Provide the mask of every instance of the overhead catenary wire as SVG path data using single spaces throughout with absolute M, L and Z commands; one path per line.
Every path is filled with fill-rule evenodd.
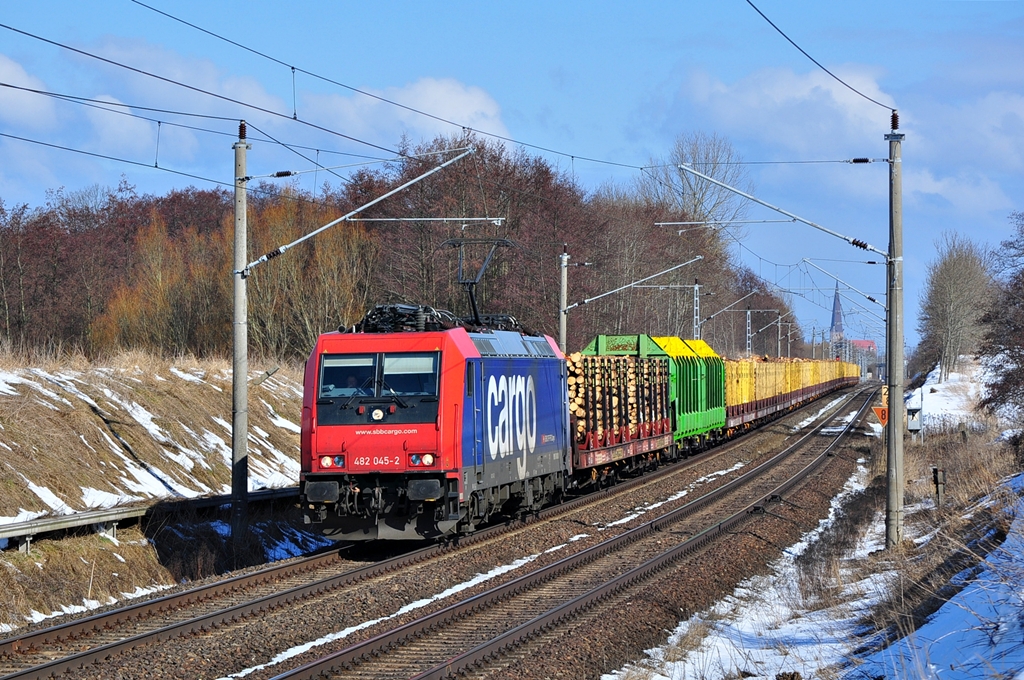
M 565 307 L 562 311 L 563 314 L 576 307 L 587 304 L 593 301 L 621 291 L 626 289 L 635 287 L 639 284 L 683 267 L 693 263 L 704 259 L 702 255 L 698 255 L 692 259 L 636 281 L 584 300 Z
M 159 146 L 161 126 L 161 122 L 157 120 L 156 152 L 154 163 L 154 167 L 159 167 Z
M 808 259 L 805 258 L 802 262 L 806 263 L 833 278 L 836 282 L 841 283 L 850 289 L 855 291 L 863 296 L 868 300 L 884 308 L 885 308 L 885 304 L 879 301 L 874 297 L 865 292 L 860 290 L 841 278 L 816 265 Z
M 23 142 L 47 147 L 63 151 L 92 157 L 119 163 L 157 170 L 164 172 L 197 180 L 226 188 L 234 188 L 233 183 L 223 181 L 191 173 L 124 158 L 74 148 L 56 144 L 0 132 L 0 136 Z M 246 187 L 246 192 L 250 194 L 280 196 L 260 187 Z M 321 206 L 321 203 L 290 195 L 280 197 L 293 201 L 305 203 L 316 206 Z
M 124 116 L 155 123 L 203 133 L 235 138 L 237 133 L 185 124 L 141 115 L 131 110 L 137 110 L 186 117 L 192 117 L 231 122 L 234 127 L 239 119 L 235 116 L 225 116 L 160 108 L 78 96 L 26 87 L 0 81 L 0 87 L 18 90 L 40 95 Z M 287 142 L 281 142 L 269 136 L 250 138 L 250 141 L 264 141 L 280 145 L 290 149 L 298 149 L 366 159 L 364 163 L 387 162 L 393 159 L 308 146 Z M 252 123 L 248 122 L 249 127 L 256 129 L 265 136 L 263 131 L 256 128 Z
M 813 273 L 803 268 L 802 271 L 814 286 L 810 290 L 819 294 L 826 299 L 824 303 L 813 299 L 803 294 L 800 290 L 794 289 L 787 289 L 787 291 L 828 312 L 832 311 L 828 303 L 827 294 L 830 290 L 824 286 L 817 283 L 814 278 Z M 877 314 L 863 305 L 855 299 L 849 297 L 843 291 L 846 289 L 840 289 L 840 296 L 845 299 L 852 305 L 857 308 L 858 312 L 862 311 L 878 319 L 882 319 Z M 862 295 L 869 297 L 860 291 L 856 291 Z M 839 281 L 837 278 L 829 274 L 830 277 Z M 829 273 L 821 270 L 824 274 Z M 857 290 L 854 288 L 850 287 L 851 290 Z M 841 283 L 848 285 L 844 282 Z
M 728 224 L 737 223 L 779 222 L 788 223 L 803 220 L 794 216 L 789 219 L 783 220 L 724 220 L 720 221 L 708 220 L 675 223 L 671 222 L 655 223 L 656 226 L 673 226 L 677 224 L 688 224 L 699 225 L 692 228 L 712 228 L 723 232 L 736 243 L 737 247 L 748 252 L 761 263 L 766 263 L 778 269 L 783 269 L 787 271 L 781 278 L 787 278 L 796 270 L 801 271 L 807 275 L 813 280 L 806 268 L 806 264 L 812 264 L 809 259 L 804 259 L 799 262 L 787 264 L 775 262 L 759 254 L 746 245 L 728 228 Z M 827 306 L 818 302 L 790 287 L 783 286 L 777 281 L 773 282 L 756 273 L 750 272 L 766 286 L 768 292 L 775 294 L 793 294 L 813 305 L 829 311 Z M 655 181 L 673 191 L 678 192 L 680 188 L 652 175 Z M 815 284 L 814 292 L 824 295 L 825 289 Z M 857 291 L 873 302 L 878 302 L 875 298 L 858 290 Z M 880 264 L 873 261 L 868 261 L 864 264 Z M 680 234 L 688 230 L 680 230 Z M 872 313 L 869 309 L 865 312 Z
M 114 112 L 110 107 L 119 107 L 190 117 L 237 122 L 237 116 L 227 116 L 189 112 L 130 104 L 114 101 L 104 100 L 60 93 L 3 82 L 0 82 L 0 87 L 18 90 L 87 105 L 94 105 L 94 108 L 104 109 Z M 127 112 L 118 112 L 147 120 L 155 120 Z M 193 129 L 221 134 L 228 134 L 202 128 L 191 128 Z M 189 127 L 179 123 L 180 127 Z
M 350 180 L 335 172 L 333 168 L 327 167 L 320 165 L 318 161 L 312 159 L 296 150 L 289 145 L 278 140 L 264 130 L 251 123 L 246 124 L 279 145 L 314 165 L 314 170 L 321 169 L 333 175 L 346 184 L 351 184 Z M 277 177 L 284 177 L 298 174 L 302 171 L 284 171 L 275 173 L 270 176 Z
M 474 149 L 470 148 L 454 158 L 450 159 L 413 179 L 376 198 L 352 211 L 287 244 L 282 245 L 246 265 L 244 269 L 232 273 L 241 274 L 243 278 L 247 277 L 252 268 L 282 254 L 287 250 L 315 236 L 341 222 L 349 219 L 354 215 L 376 204 L 454 163 L 468 155 L 474 153 Z
M 233 184 L 182 171 L 173 170 L 165 167 L 155 166 L 151 164 L 94 152 L 87 151 L 52 143 L 0 132 L 0 137 L 12 139 L 24 142 L 89 156 L 106 160 L 158 170 L 227 187 L 232 187 Z
M 705 165 L 726 166 L 787 165 L 832 164 L 845 164 L 875 162 L 886 162 L 888 159 L 808 159 L 804 160 L 778 160 L 756 161 L 717 161 L 693 162 L 692 165 Z M 641 170 L 677 167 L 677 162 L 644 166 Z
M 856 247 L 875 252 L 884 256 L 888 259 L 889 254 L 862 240 L 845 235 L 830 229 L 766 202 L 750 194 L 728 185 L 714 178 L 694 170 L 692 164 L 682 163 L 677 166 L 687 173 L 693 174 L 705 180 L 770 209 L 780 213 L 847 242 Z
M 784 38 L 800 52 L 823 71 L 852 92 L 877 105 L 888 110 L 894 114 L 896 113 L 896 109 L 877 100 L 861 92 L 841 79 L 825 67 L 802 48 L 765 15 L 751 0 L 745 1 L 770 25 Z M 894 116 L 893 121 L 895 125 L 897 119 Z
M 436 222 L 449 223 L 490 222 L 488 223 L 499 224 L 507 218 L 500 217 L 409 217 L 407 218 L 352 218 L 351 221 L 366 222 Z
M 49 97 L 157 124 L 156 151 L 153 167 L 159 169 L 159 152 L 160 130 L 165 125 L 206 133 L 234 137 L 232 133 L 167 121 L 137 114 L 130 111 L 123 111 L 118 108 L 133 108 L 178 115 L 236 122 L 237 118 L 139 106 L 118 102 L 113 102 L 57 93 L 0 82 L 0 86 Z M 320 169 L 330 172 L 343 182 L 350 183 L 349 179 L 336 173 L 335 169 L 364 166 L 370 163 L 391 162 L 405 158 L 417 158 L 446 152 L 450 150 L 386 158 L 373 157 L 350 153 L 325 150 L 325 152 L 367 159 L 359 163 L 326 167 L 300 153 L 296 149 L 316 150 L 318 157 L 321 149 L 287 143 L 279 140 L 250 122 L 247 126 L 256 130 L 265 138 L 259 141 L 268 141 L 283 147 L 313 164 L 315 169 L 304 171 L 284 171 L 248 178 L 279 178 L 302 174 Z M 113 161 L 136 165 L 146 165 L 136 161 L 79 150 L 69 147 L 11 135 L 12 139 L 49 146 L 53 148 L 90 155 Z M 170 172 L 226 186 L 234 185 L 179 171 Z
M 138 74 L 217 99 L 273 116 L 295 121 L 306 126 L 361 144 L 397 155 L 404 155 L 397 151 L 381 146 L 299 118 L 293 118 L 286 114 L 220 94 L 135 67 L 53 40 L 41 36 L 0 22 L 0 28 L 91 58 Z
M 155 166 L 149 163 L 70 147 L 63 145 L 0 132 L 1 137 L 63 151 L 92 157 L 117 163 L 125 164 L 168 173 L 201 181 L 226 188 L 235 188 L 233 183 L 162 166 Z M 292 194 L 280 194 L 265 188 L 246 186 L 245 191 L 249 194 L 278 197 L 283 199 L 314 206 L 323 207 L 323 202 L 303 198 Z M 381 162 L 401 161 L 418 158 L 420 156 L 405 156 L 400 158 L 382 159 Z M 286 176 L 279 173 L 274 173 L 265 177 Z M 433 152 L 429 155 L 441 152 Z
M 598 159 L 560 151 L 497 134 L 465 125 L 346 84 L 323 75 L 301 68 L 188 21 L 137 0 L 132 0 L 133 3 L 222 41 L 290 69 L 356 93 L 460 129 L 503 141 L 564 157 L 571 160 L 573 174 L 575 171 L 573 162 L 577 159 L 600 164 L 639 170 L 639 166 L 602 159 Z

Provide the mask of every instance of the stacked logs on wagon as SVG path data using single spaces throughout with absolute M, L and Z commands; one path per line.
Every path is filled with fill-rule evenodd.
M 595 448 L 651 436 L 653 424 L 670 418 L 669 410 L 669 366 L 666 358 L 639 358 L 631 356 L 597 356 L 574 353 L 567 357 L 569 406 L 570 414 L 576 417 L 575 434 L 577 442 L 584 448 Z

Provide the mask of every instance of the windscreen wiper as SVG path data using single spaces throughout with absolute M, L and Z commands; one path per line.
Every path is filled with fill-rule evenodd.
M 390 394 L 400 407 L 404 408 L 408 408 L 409 406 L 383 379 L 380 382 L 382 388 L 388 390 Z M 383 389 L 382 392 L 383 395 Z
M 341 409 L 347 409 L 358 396 L 373 396 L 371 395 L 361 394 L 362 390 L 368 386 L 373 381 L 373 377 L 370 376 L 359 386 L 345 403 L 341 407 Z

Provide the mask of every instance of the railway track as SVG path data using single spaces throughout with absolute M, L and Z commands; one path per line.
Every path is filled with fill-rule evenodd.
M 249 617 L 333 591 L 344 592 L 357 584 L 388 574 L 395 574 L 438 558 L 455 550 L 460 552 L 475 545 L 502 540 L 500 536 L 522 527 L 522 523 L 510 523 L 463 538 L 455 545 L 435 545 L 371 565 L 348 569 L 356 563 L 346 561 L 336 551 L 237 577 L 203 588 L 167 596 L 0 642 L 0 674 L 6 679 L 56 677 L 69 673 L 80 674 L 88 665 L 111 659 L 130 650 L 190 634 L 199 634 L 217 627 L 229 627 Z M 681 465 L 662 468 L 655 474 L 624 483 L 598 494 L 572 501 L 530 518 L 532 522 L 552 520 L 583 508 L 619 498 L 635 487 L 653 483 L 700 463 L 701 459 L 693 459 Z M 740 440 L 715 451 L 719 454 L 741 444 Z
M 827 423 L 823 423 L 778 455 L 701 497 L 629 531 L 503 585 L 298 668 L 275 676 L 274 680 L 294 680 L 320 678 L 448 678 L 496 662 L 509 650 L 528 644 L 530 639 L 627 589 L 640 589 L 662 570 L 724 536 L 773 501 L 781 498 L 825 462 L 831 448 L 852 428 L 852 419 L 836 437 L 825 443 L 817 436 Z M 857 417 L 863 416 L 871 397 L 862 402 Z M 687 536 L 681 543 L 670 539 L 673 534 Z

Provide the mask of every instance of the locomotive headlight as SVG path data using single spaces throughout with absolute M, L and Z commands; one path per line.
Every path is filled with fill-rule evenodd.
M 342 455 L 336 455 L 333 459 L 334 466 L 339 467 L 345 467 L 345 457 Z
M 422 457 L 418 454 L 412 454 L 410 457 L 410 464 L 414 466 L 419 466 L 422 462 Z
M 434 455 L 427 453 L 422 456 L 422 461 L 423 465 L 428 466 L 433 465 L 434 461 Z
M 379 421 L 383 419 L 384 415 L 384 410 L 377 408 L 379 409 L 374 409 L 371 413 L 371 418 L 375 421 Z
M 333 460 L 331 456 L 323 456 L 320 460 L 321 467 L 327 468 L 332 466 Z

